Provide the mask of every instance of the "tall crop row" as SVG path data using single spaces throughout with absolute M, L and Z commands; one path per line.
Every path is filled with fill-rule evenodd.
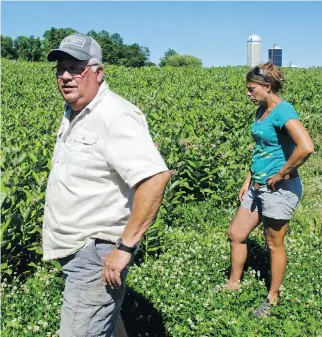
M 244 67 L 227 67 L 207 69 L 161 68 L 151 67 L 135 69 L 105 66 L 106 79 L 111 89 L 133 102 L 145 113 L 154 140 L 170 168 L 176 171 L 169 185 L 161 215 L 167 215 L 167 222 L 171 221 L 171 211 L 176 205 L 195 200 L 214 199 L 214 207 L 222 205 L 231 205 L 237 203 L 237 191 L 248 169 L 253 144 L 250 137 L 249 128 L 254 118 L 255 107 L 246 99 L 244 78 L 248 69 Z M 51 158 L 55 137 L 62 114 L 64 105 L 56 87 L 55 79 L 50 70 L 50 64 L 15 62 L 2 59 L 2 86 L 1 90 L 2 118 L 2 141 L 1 160 L 2 184 L 1 188 L 2 216 L 2 269 L 5 274 L 14 271 L 23 272 L 27 265 L 32 266 L 41 258 L 41 229 L 45 189 L 51 163 Z M 317 141 L 317 145 L 321 143 L 322 125 L 321 109 L 322 105 L 322 69 L 286 69 L 286 88 L 284 97 L 294 104 L 304 123 Z

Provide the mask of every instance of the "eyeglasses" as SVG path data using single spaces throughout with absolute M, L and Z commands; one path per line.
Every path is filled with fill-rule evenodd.
M 266 82 L 270 82 L 269 81 L 268 77 L 265 72 L 263 72 L 259 66 L 255 66 L 251 71 L 253 74 L 258 75 L 263 77 Z
M 53 74 L 57 77 L 62 77 L 63 74 L 67 71 L 73 78 L 78 77 L 82 78 L 85 76 L 87 67 L 96 66 L 100 65 L 98 64 L 87 64 L 89 65 L 80 66 L 82 67 L 72 66 L 64 67 L 59 65 L 57 66 L 52 67 Z

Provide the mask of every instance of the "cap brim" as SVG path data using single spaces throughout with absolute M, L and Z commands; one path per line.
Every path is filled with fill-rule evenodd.
M 74 58 L 80 60 L 88 60 L 92 57 L 86 53 L 79 51 L 67 49 L 54 49 L 50 51 L 47 56 L 47 60 L 50 62 L 61 60 L 65 58 L 66 58 L 66 54 L 73 57 Z

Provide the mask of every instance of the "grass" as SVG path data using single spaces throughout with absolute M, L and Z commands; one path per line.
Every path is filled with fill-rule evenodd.
M 322 154 L 317 151 L 300 170 L 304 185 L 304 195 L 290 224 L 290 230 L 286 238 L 288 262 L 285 278 L 281 293 L 280 305 L 275 308 L 270 319 L 253 319 L 249 314 L 266 296 L 269 279 L 268 264 L 268 253 L 260 227 L 250 235 L 249 246 L 249 256 L 240 289 L 235 292 L 224 291 L 222 287 L 226 282 L 229 272 L 229 244 L 226 238 L 226 230 L 235 211 L 233 208 L 223 209 L 215 209 L 212 201 L 179 205 L 173 213 L 174 222 L 164 230 L 163 245 L 163 253 L 159 256 L 149 257 L 142 263 L 134 265 L 130 270 L 128 278 L 128 296 L 140 295 L 146 302 L 129 301 L 127 296 L 127 311 L 122 312 L 129 336 L 214 337 L 228 336 L 249 337 L 279 336 L 288 337 L 322 337 L 322 329 L 321 216 L 322 194 Z M 4 280 L 1 285 L 2 305 L 2 337 L 58 336 L 60 306 L 62 302 L 63 281 L 59 269 L 53 268 L 46 264 L 39 267 L 33 276 L 21 283 L 16 276 L 10 285 Z M 134 325 L 143 322 L 141 312 L 149 313 L 142 306 L 152 305 L 154 313 L 162 318 L 164 329 L 155 330 L 147 317 L 140 330 Z

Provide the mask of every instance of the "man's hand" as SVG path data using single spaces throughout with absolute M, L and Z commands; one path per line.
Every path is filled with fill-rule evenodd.
M 127 266 L 131 258 L 131 254 L 114 248 L 111 252 L 106 255 L 104 259 L 103 272 L 103 276 L 106 281 L 112 288 L 116 288 L 120 287 L 122 282 L 121 279 L 121 273 L 123 269 Z
M 266 180 L 267 182 L 267 184 L 268 188 L 274 191 L 275 191 L 276 185 L 279 182 L 283 180 L 283 176 L 281 174 L 277 173 L 276 175 L 270 177 Z

